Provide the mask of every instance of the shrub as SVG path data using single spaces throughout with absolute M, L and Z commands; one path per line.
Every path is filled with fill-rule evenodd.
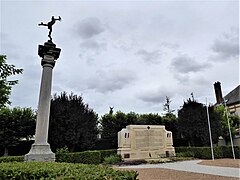
M 0 158 L 0 163 L 3 162 L 23 162 L 24 160 L 24 156 L 3 156 L 1 157 Z
M 104 159 L 103 163 L 106 164 L 115 164 L 121 162 L 122 162 L 122 160 L 121 155 L 111 155 L 109 156 L 104 158 Z
M 113 150 L 99 150 L 99 151 L 101 155 L 101 162 L 103 162 L 105 157 L 107 157 L 113 155 L 117 155 L 117 150 L 115 149 L 111 149 Z
M 64 148 L 61 148 L 57 150 L 56 155 L 56 161 L 59 162 L 79 163 L 90 164 L 98 164 L 103 162 L 105 157 L 107 157 L 113 155 L 117 155 L 117 151 L 116 149 L 112 150 L 103 150 L 89 151 L 70 153 L 68 153 L 68 149 Z
M 230 146 L 223 146 L 219 147 L 221 148 L 223 158 L 232 158 L 233 156 L 232 151 L 232 147 Z M 239 146 L 235 146 L 234 148 L 235 156 L 236 158 L 240 158 L 240 147 Z
M 56 154 L 65 153 L 69 153 L 70 152 L 67 146 L 65 146 L 61 148 L 57 148 L 56 150 Z
M 175 150 L 178 158 L 179 157 L 192 157 L 204 159 L 211 159 L 212 157 L 211 152 L 211 148 L 209 147 L 176 147 Z M 214 147 L 214 157 L 217 158 L 231 158 L 233 157 L 232 152 L 231 146 L 223 146 L 219 147 Z M 236 158 L 240 158 L 240 147 L 236 146 L 234 148 L 235 152 L 235 156 Z
M 115 170 L 111 168 L 104 166 L 96 165 L 76 164 L 66 163 L 44 162 L 13 162 L 11 163 L 0 163 L 0 179 L 49 179 L 53 180 L 54 179 L 74 179 L 97 180 L 108 180 L 112 179 L 121 180 L 123 179 L 128 180 L 133 180 L 137 179 L 138 174 L 134 171 L 125 171 Z
M 179 157 L 194 157 L 194 153 L 190 151 L 185 151 L 187 152 L 182 152 L 176 153 L 176 156 Z
M 100 164 L 101 160 L 101 156 L 99 151 L 83 151 L 85 152 L 68 153 L 56 153 L 56 162 L 62 162 L 75 163 L 92 164 Z

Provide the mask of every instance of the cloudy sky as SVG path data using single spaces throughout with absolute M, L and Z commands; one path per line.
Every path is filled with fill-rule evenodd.
M 215 103 L 215 98 L 213 86 L 214 82 L 218 81 L 222 82 L 222 90 L 224 96 L 239 84 L 239 1 L 206 1 L 100 1 L 19 1 L 1 0 L 1 8 L 0 12 L 1 22 L 0 54 L 7 55 L 8 62 L 24 69 L 24 73 L 14 78 L 19 79 L 19 84 L 13 87 L 11 98 L 12 106 L 28 107 L 37 108 L 41 75 L 42 69 L 40 64 L 41 60 L 38 54 L 38 45 L 47 41 L 48 28 L 37 25 L 41 22 L 49 22 L 52 15 L 62 17 L 62 22 L 57 21 L 53 28 L 52 39 L 62 51 L 54 67 L 52 93 L 59 94 L 64 91 L 83 96 L 85 102 L 100 115 L 107 113 L 110 106 L 114 106 L 114 111 L 145 113 L 162 113 L 166 95 L 171 98 L 171 109 L 179 109 L 185 100 L 191 97 L 193 91 L 194 98 L 200 102 L 204 103 L 207 96 L 209 103 Z

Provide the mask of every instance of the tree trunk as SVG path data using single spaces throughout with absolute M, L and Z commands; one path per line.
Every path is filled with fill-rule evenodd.
M 4 147 L 4 156 L 8 156 L 8 148 L 6 147 Z

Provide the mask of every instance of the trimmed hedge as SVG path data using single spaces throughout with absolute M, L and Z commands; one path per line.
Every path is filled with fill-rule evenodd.
M 86 151 L 82 152 L 68 153 L 56 153 L 56 162 L 62 162 L 75 163 L 92 164 L 99 164 L 103 162 L 105 157 L 107 157 L 113 155 L 117 155 L 117 150 L 99 150 L 95 151 Z
M 56 162 L 61 162 L 74 163 L 93 164 L 99 164 L 103 162 L 105 160 L 103 159 L 112 155 L 117 155 L 117 150 L 99 150 L 97 151 L 89 151 L 70 153 L 57 153 L 55 154 L 56 158 Z M 24 160 L 24 156 L 2 156 L 4 157 L 0 157 L 0 162 L 23 162 Z
M 51 180 L 56 179 L 74 179 L 97 180 L 109 180 L 113 179 L 118 180 L 133 180 L 137 179 L 138 173 L 134 171 L 125 171 L 115 170 L 111 168 L 105 166 L 95 165 L 77 164 L 67 163 L 45 162 L 12 162 L 10 163 L 0 163 L 0 179 L 47 179 Z
M 102 163 L 106 157 L 108 157 L 112 155 L 117 155 L 117 149 L 114 149 L 110 150 L 99 150 L 99 151 L 101 155 L 100 163 L 101 162 Z
M 85 152 L 68 153 L 56 153 L 56 162 L 60 162 L 75 163 L 92 164 L 100 164 L 101 162 L 101 153 L 98 151 L 83 151 Z
M 118 150 L 115 149 L 111 150 L 106 150 L 88 151 L 72 153 L 56 153 L 56 162 L 78 163 L 89 164 L 98 164 L 103 163 L 104 159 L 112 155 L 117 155 L 117 151 Z M 177 155 L 177 157 L 193 157 L 203 159 L 211 159 L 211 148 L 209 147 L 175 147 L 175 151 Z M 214 157 L 217 158 L 232 158 L 232 151 L 231 146 L 220 146 L 218 147 L 214 147 Z M 23 162 L 25 157 L 21 156 L 9 156 L 3 157 L 5 156 L 1 157 L 0 158 L 0 162 Z M 240 147 L 236 146 L 234 147 L 235 153 L 235 157 L 239 159 L 240 157 Z
M 5 162 L 23 162 L 24 160 L 24 156 L 3 156 L 1 157 L 0 158 L 0 163 Z
M 175 151 L 177 155 L 177 156 L 182 157 L 193 157 L 203 159 L 211 159 L 211 148 L 209 147 L 175 147 Z M 219 147 L 214 147 L 214 157 L 217 158 L 231 158 L 233 157 L 232 152 L 231 146 L 217 146 Z M 236 158 L 240 158 L 240 147 L 236 146 L 234 148 Z

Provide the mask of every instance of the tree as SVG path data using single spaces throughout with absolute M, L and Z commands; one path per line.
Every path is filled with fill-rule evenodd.
M 100 121 L 101 127 L 101 136 L 102 140 L 107 141 L 111 144 L 110 148 L 117 148 L 118 136 L 118 132 L 122 130 L 124 127 L 125 129 L 127 125 L 134 124 L 137 119 L 137 114 L 131 112 L 127 114 L 124 113 L 120 111 L 118 111 L 114 114 L 110 113 L 103 115 Z
M 90 109 L 88 105 L 83 102 L 83 98 L 72 93 L 68 96 L 66 92 L 64 92 L 59 95 L 54 95 L 51 101 L 50 115 L 49 130 L 49 142 L 53 150 L 67 146 L 71 152 L 76 151 L 81 151 L 83 150 L 94 149 L 97 138 L 98 131 L 97 130 L 98 117 L 96 113 L 91 109 Z
M 11 90 L 12 86 L 17 84 L 18 82 L 18 80 L 8 80 L 8 76 L 9 77 L 13 75 L 20 74 L 23 72 L 23 69 L 19 69 L 14 67 L 16 66 L 7 64 L 6 59 L 7 61 L 6 56 L 2 55 L 0 55 L 0 109 L 4 107 L 6 104 L 10 104 L 9 97 L 11 93 Z
M 139 115 L 138 124 L 143 125 L 163 125 L 162 117 L 158 114 L 154 114 L 150 113 L 149 114 L 145 114 Z
M 4 155 L 8 155 L 8 148 L 11 146 L 16 146 L 20 141 L 24 139 L 29 140 L 34 135 L 35 131 L 36 118 L 36 114 L 32 109 L 28 108 L 15 108 L 11 109 L 7 107 L 0 109 L 0 146 L 4 146 Z
M 184 103 L 183 107 L 179 110 L 178 115 L 178 129 L 180 134 L 183 139 L 187 140 L 190 146 L 207 146 L 210 144 L 207 117 L 206 108 L 207 107 L 202 104 L 197 102 L 193 99 L 193 100 L 189 99 L 188 101 Z M 211 128 L 213 144 L 218 142 L 218 138 L 221 132 L 221 128 L 218 114 L 214 112 L 214 108 L 212 107 L 208 107 L 209 109 L 209 113 Z
M 166 102 L 163 106 L 163 110 L 166 111 L 166 114 L 171 114 L 176 110 L 174 110 L 170 108 L 170 104 L 171 102 L 170 97 L 166 96 Z
M 240 120 L 239 116 L 232 114 L 231 114 L 227 111 L 223 105 L 217 105 L 219 106 L 215 106 L 214 111 L 219 114 L 220 122 L 221 122 L 221 126 L 222 132 L 221 130 L 221 135 L 224 139 L 226 144 L 230 141 L 230 136 L 229 132 L 228 121 L 229 120 L 231 134 L 233 138 L 235 134 L 236 134 L 238 126 L 239 120 Z M 228 119 L 227 121 L 227 114 L 225 113 L 228 113 Z

